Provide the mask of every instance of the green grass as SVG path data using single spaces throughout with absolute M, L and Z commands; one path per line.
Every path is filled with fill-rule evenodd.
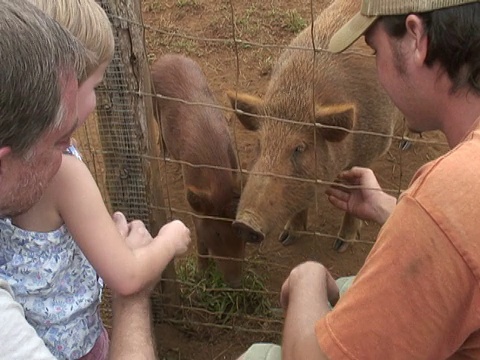
M 190 7 L 196 7 L 198 4 L 197 0 L 177 0 L 176 2 L 176 6 L 179 8 Z
M 259 32 L 263 25 L 263 21 L 261 17 L 259 17 L 259 12 L 256 6 L 252 4 L 251 6 L 247 8 L 244 12 L 235 19 L 237 34 L 238 37 L 243 38 L 251 36 Z
M 213 315 L 215 322 L 225 323 L 232 319 L 238 315 L 248 315 L 260 317 L 270 317 L 272 313 L 271 295 L 268 294 L 263 280 L 260 276 L 247 266 L 244 270 L 243 286 L 239 289 L 233 289 L 226 285 L 216 268 L 213 264 L 202 277 L 196 272 L 196 257 L 190 257 L 181 263 L 177 265 L 177 278 L 180 282 L 180 295 L 185 306 L 193 308 L 203 308 Z
M 189 55 L 196 54 L 198 53 L 197 49 L 198 49 L 197 43 L 194 41 L 188 39 L 184 39 L 180 38 L 176 40 L 169 44 L 169 48 L 173 49 L 184 54 L 188 56 Z
M 295 34 L 296 34 L 302 31 L 308 24 L 306 20 L 295 10 L 289 10 L 286 14 L 286 22 L 285 26 L 287 30 Z
M 143 10 L 147 12 L 152 12 L 150 11 L 156 12 L 164 11 L 165 7 L 162 1 L 158 0 L 154 0 L 145 5 Z
M 249 8 L 246 9 L 243 15 L 238 19 L 237 20 L 237 24 L 246 26 L 250 23 L 257 11 L 256 7 L 252 4 Z

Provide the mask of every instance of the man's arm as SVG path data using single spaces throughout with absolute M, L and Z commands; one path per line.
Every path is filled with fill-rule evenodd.
M 112 305 L 113 315 L 111 341 L 109 351 L 109 359 L 132 359 L 153 360 L 157 358 L 155 352 L 155 345 L 153 339 L 153 335 L 150 300 L 150 290 L 148 288 L 138 293 L 128 296 L 123 296 L 113 293 Z M 142 222 L 138 221 L 127 223 L 125 216 L 121 212 L 117 212 L 112 216 L 116 226 L 130 248 L 136 248 L 144 246 L 153 240 Z
M 136 294 L 126 297 L 114 296 L 112 301 L 113 315 L 113 322 L 112 337 L 110 346 L 109 359 L 133 359 L 152 360 L 156 359 L 154 342 L 153 341 L 151 311 L 149 296 L 146 292 Z
M 55 359 L 42 340 L 37 334 L 34 329 L 26 320 L 21 305 L 14 300 L 11 290 L 7 282 L 0 279 L 0 342 L 1 346 L 0 359 L 21 359 L 44 360 L 53 360 Z
M 320 347 L 315 332 L 315 324 L 321 318 L 330 310 L 329 305 L 329 300 L 332 305 L 338 300 L 338 289 L 334 280 L 324 266 L 318 263 L 308 262 L 300 265 L 293 269 L 289 276 L 282 287 L 281 294 L 281 302 L 286 312 L 282 346 L 282 360 L 292 360 L 299 359 L 306 360 L 313 359 L 317 360 L 328 359 Z

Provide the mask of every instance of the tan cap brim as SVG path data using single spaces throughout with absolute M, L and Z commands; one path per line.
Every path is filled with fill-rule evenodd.
M 353 18 L 342 27 L 333 35 L 331 39 L 327 50 L 334 53 L 338 53 L 343 51 L 351 45 L 361 36 L 362 36 L 375 21 L 379 16 L 367 16 L 357 13 Z

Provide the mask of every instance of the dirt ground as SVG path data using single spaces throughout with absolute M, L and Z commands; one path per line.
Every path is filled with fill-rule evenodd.
M 227 106 L 225 91 L 236 87 L 241 91 L 261 96 L 265 91 L 272 67 L 282 50 L 319 12 L 329 1 L 315 1 L 313 5 L 309 2 L 297 0 L 248 0 L 238 0 L 234 2 L 211 0 L 144 0 L 142 5 L 146 32 L 146 43 L 150 61 L 164 53 L 180 53 L 197 60 L 206 74 L 210 85 L 220 103 Z M 349 247 L 345 253 L 340 254 L 332 250 L 332 239 L 327 236 L 304 235 L 293 246 L 283 247 L 277 240 L 278 232 L 273 234 L 259 246 L 248 245 L 248 258 L 255 257 L 261 264 L 254 267 L 265 280 L 268 290 L 272 292 L 278 292 L 283 281 L 292 267 L 306 260 L 317 260 L 326 265 L 336 277 L 354 274 L 359 270 L 373 243 L 379 228 L 374 224 L 365 224 L 361 233 L 361 242 Z M 201 331 L 185 331 L 184 327 L 163 323 L 156 326 L 157 341 L 161 359 L 193 359 L 198 360 L 233 359 L 246 349 L 251 342 L 262 340 L 279 340 L 278 334 L 266 335 L 262 333 L 204 327 Z M 444 140 L 438 133 L 425 134 L 407 150 L 399 150 L 399 140 L 395 140 L 389 152 L 372 166 L 382 186 L 395 192 L 406 187 L 413 174 L 421 165 L 446 151 Z M 323 192 L 319 191 L 317 206 L 312 207 L 309 218 L 309 230 L 334 236 L 338 230 L 342 214 L 327 203 Z M 168 203 L 174 208 L 186 208 L 180 169 L 177 165 L 169 165 L 163 180 L 168 190 Z M 248 167 L 252 160 L 255 136 L 245 131 L 237 120 L 233 119 L 231 125 L 243 167 Z M 244 42 L 235 46 L 231 42 L 233 34 Z M 190 219 L 185 218 L 186 223 L 191 224 Z M 401 136 L 402 128 L 396 133 Z

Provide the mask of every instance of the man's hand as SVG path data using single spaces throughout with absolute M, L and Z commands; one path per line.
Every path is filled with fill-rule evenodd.
M 372 170 L 368 168 L 354 167 L 352 169 L 342 172 L 339 176 L 339 180 L 346 185 L 334 185 L 327 189 L 326 193 L 330 202 L 335 206 L 349 213 L 362 220 L 372 220 L 380 224 L 384 224 L 393 210 L 396 204 L 396 198 L 382 191 L 382 190 Z
M 109 349 L 108 359 L 135 359 L 139 358 L 143 359 L 154 360 L 158 358 L 155 351 L 155 344 L 152 335 L 152 323 L 150 297 L 153 287 L 147 286 L 143 291 L 127 296 L 122 296 L 112 291 L 112 296 L 113 324 L 111 341 Z M 153 240 L 142 221 L 134 221 L 128 224 L 124 215 L 120 212 L 115 212 L 112 217 L 121 235 L 125 240 L 126 244 L 132 249 L 143 247 Z
M 150 243 L 153 239 L 143 222 L 139 220 L 135 220 L 129 223 L 127 221 L 123 213 L 119 212 L 115 212 L 112 216 L 114 222 L 121 235 L 124 239 L 127 246 L 134 250 L 142 247 Z M 152 286 L 147 286 L 144 290 L 137 294 L 130 296 L 130 298 L 139 297 L 145 297 L 147 299 L 153 289 L 155 284 L 150 285 Z M 114 302 L 126 301 L 127 297 L 123 297 L 112 291 Z
M 132 249 L 135 249 L 146 245 L 151 242 L 153 238 L 146 228 L 143 222 L 139 220 L 135 220 L 129 223 L 127 221 L 123 213 L 119 212 L 115 212 L 112 217 L 115 224 L 121 235 L 125 240 L 126 244 Z

